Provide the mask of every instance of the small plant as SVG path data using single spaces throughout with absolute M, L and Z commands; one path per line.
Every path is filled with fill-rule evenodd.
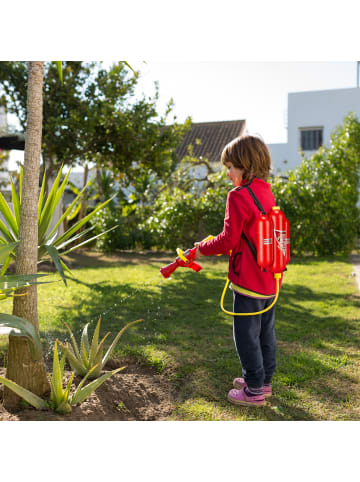
M 80 350 L 79 349 L 73 333 L 67 323 L 65 324 L 70 334 L 71 344 L 68 342 L 64 344 L 57 340 L 57 341 L 63 350 L 72 368 L 77 375 L 83 376 L 87 375 L 89 379 L 94 379 L 98 377 L 107 361 L 111 355 L 121 335 L 131 326 L 145 320 L 141 319 L 129 323 L 119 331 L 105 355 L 103 357 L 103 348 L 106 338 L 110 333 L 109 331 L 99 343 L 99 337 L 101 318 L 100 317 L 96 326 L 92 340 L 91 346 L 90 347 L 88 336 L 88 327 L 89 323 L 86 324 L 83 330 L 81 339 Z
M 87 385 L 83 388 L 84 383 L 89 376 L 97 367 L 96 365 L 89 371 L 81 381 L 72 396 L 70 396 L 70 389 L 74 376 L 73 372 L 68 383 L 64 391 L 62 380 L 63 380 L 65 360 L 65 353 L 59 362 L 57 346 L 57 342 L 55 340 L 53 360 L 53 372 L 50 378 L 51 392 L 49 400 L 45 400 L 21 386 L 12 381 L 0 376 L 0 382 L 13 391 L 28 403 L 39 410 L 53 410 L 61 414 L 66 414 L 71 412 L 72 406 L 82 402 L 106 380 L 116 373 L 126 367 L 121 367 L 105 374 Z

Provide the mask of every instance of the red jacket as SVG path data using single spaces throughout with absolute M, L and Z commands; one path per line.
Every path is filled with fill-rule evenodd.
M 228 279 L 232 282 L 244 288 L 263 295 L 271 295 L 276 293 L 276 282 L 273 275 L 269 270 L 262 272 L 245 240 L 241 236 L 242 231 L 251 243 L 256 247 L 256 221 L 261 213 L 247 189 L 240 186 L 228 192 L 223 231 L 211 240 L 199 243 L 199 249 L 202 255 L 230 254 Z M 266 212 L 269 212 L 276 203 L 269 183 L 255 177 L 249 186 L 256 196 Z M 243 182 L 242 186 L 247 183 Z

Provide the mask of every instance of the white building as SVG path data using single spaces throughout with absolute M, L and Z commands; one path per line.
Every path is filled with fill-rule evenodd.
M 288 93 L 288 108 L 287 143 L 275 144 L 268 144 L 272 157 L 274 174 L 295 168 L 301 163 L 300 148 L 308 158 L 322 145 L 328 146 L 331 133 L 335 128 L 343 123 L 345 117 L 352 111 L 360 118 L 360 88 L 348 88 L 344 89 Z

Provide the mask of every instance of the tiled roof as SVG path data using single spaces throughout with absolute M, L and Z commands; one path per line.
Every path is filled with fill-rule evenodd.
M 205 157 L 211 161 L 216 162 L 220 161 L 220 156 L 222 151 L 226 144 L 236 137 L 237 137 L 244 131 L 246 122 L 245 120 L 235 120 L 233 121 L 224 121 L 197 123 L 193 123 L 191 128 L 185 135 L 181 144 L 176 150 L 176 154 L 179 159 L 181 159 L 188 154 L 188 146 L 190 143 L 193 147 L 193 155 L 196 157 Z M 200 139 L 201 144 L 196 144 L 196 139 Z

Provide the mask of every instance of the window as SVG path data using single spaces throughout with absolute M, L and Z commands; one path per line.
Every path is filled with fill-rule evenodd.
M 322 145 L 323 141 L 323 128 L 314 128 L 312 129 L 302 129 L 300 130 L 301 134 L 301 148 L 303 151 L 310 150 L 316 150 Z

